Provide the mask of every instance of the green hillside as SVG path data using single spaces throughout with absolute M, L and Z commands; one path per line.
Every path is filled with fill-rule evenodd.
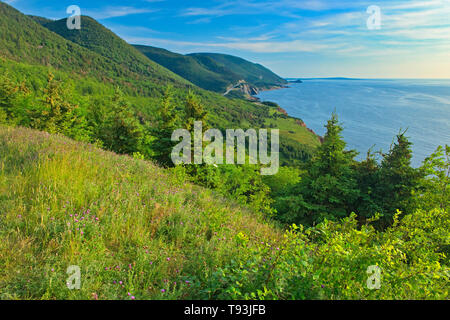
M 449 213 L 441 209 L 415 212 L 384 232 L 377 231 L 370 225 L 358 228 L 355 217 L 345 219 L 342 223 L 326 222 L 308 230 L 295 226 L 287 232 L 249 209 L 222 198 L 210 191 L 187 183 L 176 172 L 159 168 L 151 163 L 97 149 L 89 144 L 79 143 L 64 137 L 27 129 L 0 126 L 0 295 L 0 299 L 116 299 L 120 300 L 169 299 L 446 299 L 448 295 L 449 271 L 448 258 L 442 255 L 443 245 L 448 242 Z M 367 267 L 376 264 L 382 269 L 382 287 L 378 291 L 367 288 Z M 80 290 L 68 290 L 68 266 L 79 266 L 81 279 Z
M 97 293 L 99 299 L 129 299 L 128 291 L 139 298 L 170 299 L 207 296 L 208 292 L 200 293 L 200 286 L 204 286 L 216 267 L 230 262 L 232 258 L 244 257 L 240 246 L 234 246 L 236 234 L 243 233 L 252 235 L 252 242 L 272 241 L 281 237 L 278 232 L 249 210 L 222 199 L 209 190 L 186 183 L 175 175 L 150 163 L 100 150 L 88 144 L 81 144 L 64 137 L 26 129 L 13 129 L 0 126 L 0 239 L 0 299 L 22 298 L 29 299 L 93 299 L 93 293 Z M 83 289 L 70 291 L 65 285 L 66 270 L 69 265 L 79 265 L 83 274 Z
M 147 46 L 135 45 L 135 47 L 150 59 L 167 68 L 184 78 L 187 79 L 198 86 L 207 90 L 215 91 L 224 93 L 229 85 L 235 83 L 241 79 L 239 75 L 234 73 L 229 69 L 222 65 L 217 64 L 214 60 L 210 59 L 208 64 L 202 63 L 193 57 L 188 56 L 171 52 L 164 49 Z
M 258 89 L 265 89 L 279 86 L 287 84 L 287 82 L 266 68 L 258 64 L 255 64 L 240 58 L 228 55 L 200 53 L 185 55 L 174 53 L 164 49 L 147 46 L 136 45 L 134 46 L 152 60 L 153 60 L 202 88 L 222 93 L 226 92 L 229 87 L 238 83 L 238 81 L 243 80 Z
M 46 19 L 26 16 L 5 3 L 0 3 L 0 13 L 2 17 L 0 24 L 0 57 L 31 64 L 37 64 L 51 67 L 82 76 L 92 76 L 103 82 L 120 84 L 122 86 L 131 86 L 136 91 L 152 92 L 155 83 L 182 83 L 186 86 L 188 82 L 164 68 L 154 63 L 151 69 L 149 64 L 148 72 L 144 75 L 137 72 L 130 65 L 123 63 L 117 63 L 111 58 L 87 49 L 50 31 L 39 24 L 35 20 L 45 23 Z
M 117 65 L 124 66 L 132 72 L 136 73 L 142 76 L 147 80 L 151 80 L 157 82 L 178 82 L 185 85 L 188 84 L 185 80 L 170 72 L 156 63 L 148 59 L 132 46 L 127 43 L 95 20 L 87 16 L 82 16 L 82 28 L 79 30 L 69 30 L 67 27 L 67 19 L 61 19 L 56 21 L 40 20 L 34 17 L 33 18 L 40 22 L 43 26 L 68 40 L 99 54 L 104 57 L 114 61 Z
M 207 63 L 210 59 L 214 60 L 218 64 L 223 65 L 237 74 L 244 80 L 253 85 L 259 88 L 269 88 L 273 86 L 278 86 L 286 84 L 288 82 L 260 64 L 250 62 L 244 59 L 234 56 L 224 54 L 212 53 L 194 53 L 189 55 L 200 61 Z
M 280 113 L 274 116 L 270 115 L 273 108 L 236 99 L 228 99 L 219 94 L 201 89 L 147 58 L 114 34 L 90 18 L 82 16 L 83 29 L 79 30 L 67 30 L 64 20 L 50 22 L 46 19 L 41 19 L 24 15 L 7 4 L 0 3 L 0 12 L 2 16 L 0 23 L 0 58 L 5 70 L 11 67 L 10 60 L 21 63 L 15 66 L 17 80 L 30 82 L 36 78 L 42 78 L 42 70 L 24 65 L 40 65 L 53 70 L 57 70 L 61 79 L 75 79 L 70 100 L 73 104 L 86 105 L 95 100 L 105 99 L 99 92 L 111 92 L 118 84 L 141 119 L 152 122 L 154 115 L 167 84 L 173 85 L 175 102 L 180 108 L 190 87 L 199 96 L 209 114 L 208 121 L 212 127 L 223 129 L 230 128 L 262 128 L 270 121 L 277 123 L 277 116 L 285 116 Z M 299 124 L 290 136 L 281 136 L 282 162 L 296 161 L 308 158 L 312 153 L 312 148 L 318 145 L 319 140 Z M 29 83 L 31 87 L 40 90 L 38 84 Z M 28 77 L 23 77 L 21 73 L 25 67 Z M 58 31 L 61 35 L 49 30 L 48 27 Z M 35 20 L 43 23 L 46 27 L 41 26 Z M 65 39 L 60 35 L 67 37 L 72 40 Z M 289 120 L 294 124 L 296 119 Z

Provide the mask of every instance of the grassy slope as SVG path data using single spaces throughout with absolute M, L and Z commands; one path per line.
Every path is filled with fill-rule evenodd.
M 241 255 L 242 248 L 236 245 L 234 236 L 240 232 L 251 235 L 251 241 L 271 241 L 280 237 L 276 229 L 264 223 L 248 210 L 216 197 L 211 191 L 180 182 L 175 175 L 146 162 L 100 150 L 90 145 L 77 143 L 69 139 L 27 129 L 0 127 L 0 238 L 0 298 L 92 299 L 95 292 L 99 299 L 128 299 L 128 291 L 137 298 L 193 298 L 206 280 L 205 274 Z M 71 290 L 66 289 L 65 281 L 68 277 L 66 270 L 69 265 L 79 265 L 82 272 L 82 290 Z M 123 287 L 112 282 L 124 281 Z
M 0 299 L 132 299 L 209 299 L 224 296 L 228 299 L 256 298 L 250 294 L 269 290 L 268 298 L 285 299 L 446 299 L 448 295 L 448 258 L 442 255 L 442 245 L 448 243 L 448 213 L 442 210 L 420 211 L 403 219 L 397 226 L 380 233 L 368 225 L 358 229 L 356 218 L 346 219 L 341 223 L 326 223 L 308 232 L 282 234 L 279 228 L 264 221 L 249 210 L 214 195 L 211 191 L 185 183 L 174 173 L 159 168 L 148 162 L 99 150 L 90 145 L 78 143 L 64 137 L 26 129 L 0 126 L 0 290 Z M 376 264 L 383 270 L 381 290 L 371 290 L 366 287 L 368 266 Z M 81 290 L 68 290 L 66 270 L 72 264 L 81 268 Z

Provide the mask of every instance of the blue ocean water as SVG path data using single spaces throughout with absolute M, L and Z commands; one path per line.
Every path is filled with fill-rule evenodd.
M 440 145 L 450 144 L 450 80 L 345 80 L 313 79 L 304 81 L 300 84 L 290 84 L 290 88 L 263 92 L 256 96 L 263 101 L 274 101 L 287 111 L 289 115 L 301 118 L 309 128 L 313 129 L 316 133 L 323 136 L 326 130 L 324 126 L 335 109 L 344 128 L 343 135 L 349 149 L 355 149 L 360 152 L 359 159 L 364 158 L 369 148 L 373 147 L 373 151 L 383 150 L 388 151 L 392 142 L 401 129 L 407 129 L 407 135 L 413 144 L 413 166 L 417 166 Z

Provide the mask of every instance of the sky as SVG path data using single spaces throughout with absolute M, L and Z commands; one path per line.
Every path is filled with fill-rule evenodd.
M 404 1 L 388 0 L 351 1 L 345 0 L 234 0 L 230 1 L 218 0 L 131 0 L 127 1 L 109 0 L 5 0 L 11 5 L 22 12 L 54 19 L 67 18 L 66 8 L 71 5 L 79 5 L 82 15 L 91 16 L 130 43 L 161 47 L 178 53 L 213 52 L 232 54 L 264 65 L 283 77 L 303 78 L 312 77 L 397 78 L 450 78 L 450 0 L 408 0 Z

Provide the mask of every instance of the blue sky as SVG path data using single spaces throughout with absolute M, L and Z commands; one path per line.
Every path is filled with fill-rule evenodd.
M 354 1 L 296 0 L 240 0 L 236 1 L 210 0 L 206 1 L 192 0 L 138 0 L 124 1 L 110 0 L 106 1 L 92 0 L 10 0 L 6 2 L 23 12 L 55 19 L 67 17 L 66 8 L 70 5 L 79 5 L 82 14 L 92 16 L 130 43 L 143 44 L 161 47 L 180 53 L 201 52 L 218 52 L 236 55 L 264 65 L 284 77 L 332 77 L 336 76 L 372 78 L 450 78 L 450 0 L 403 1 L 387 0 Z M 369 29 L 366 24 L 371 14 L 366 9 L 373 4 L 381 9 L 381 25 L 379 29 Z

